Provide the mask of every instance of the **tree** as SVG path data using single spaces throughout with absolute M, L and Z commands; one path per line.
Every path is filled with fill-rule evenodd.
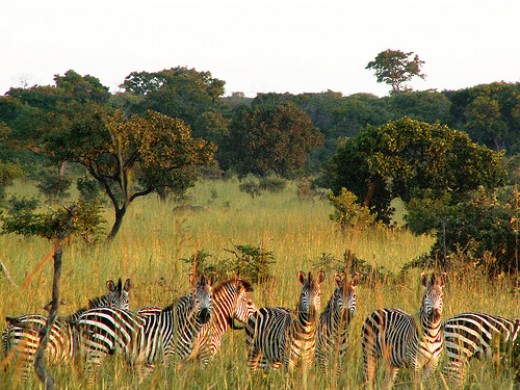
M 264 177 L 271 171 L 281 176 L 286 177 L 297 170 L 303 168 L 309 152 L 314 147 L 319 145 L 322 141 L 321 135 L 308 116 L 293 104 L 289 103 L 275 104 L 255 105 L 250 108 L 244 106 L 237 110 L 228 135 L 223 145 L 223 168 L 233 167 L 241 177 L 251 173 Z
M 201 139 L 192 138 L 190 128 L 184 122 L 153 111 L 148 111 L 145 118 L 137 116 L 126 118 L 119 110 L 109 115 L 100 106 L 85 106 L 84 114 L 68 127 L 57 131 L 49 131 L 42 146 L 44 152 L 54 161 L 70 161 L 83 165 L 93 178 L 98 181 L 109 198 L 115 211 L 115 221 L 108 236 L 111 240 L 118 232 L 129 205 L 137 198 L 165 188 L 170 188 L 183 193 L 196 179 L 196 165 L 211 163 L 215 147 Z
M 438 123 L 430 124 L 404 117 L 379 127 L 368 126 L 356 137 L 348 140 L 339 146 L 336 153 L 326 167 L 321 182 L 330 186 L 335 194 L 339 193 L 343 186 L 355 194 L 363 205 L 372 208 L 383 221 L 389 221 L 392 210 L 390 206 L 391 200 L 397 197 L 408 203 L 411 199 L 428 197 L 438 199 L 449 193 L 454 201 L 458 201 L 468 193 L 482 186 L 486 188 L 494 188 L 504 183 L 506 177 L 502 162 L 504 153 L 496 152 L 472 142 L 466 133 L 453 130 Z
M 401 85 L 405 82 L 409 81 L 416 76 L 423 79 L 427 76 L 421 73 L 421 68 L 425 62 L 420 60 L 417 54 L 413 58 L 409 58 L 415 53 L 411 52 L 405 53 L 399 50 L 391 50 L 389 49 L 378 54 L 374 60 L 369 62 L 365 69 L 373 69 L 378 83 L 384 82 L 392 86 L 393 92 L 397 94 L 401 92 Z
M 148 110 L 156 111 L 174 118 L 180 118 L 189 125 L 194 136 L 201 137 L 211 141 L 215 140 L 214 133 L 222 131 L 222 127 L 226 128 L 227 124 L 220 116 L 219 108 L 220 104 L 219 98 L 223 95 L 225 82 L 213 77 L 210 72 L 199 72 L 194 69 L 189 69 L 185 67 L 177 67 L 156 72 L 133 72 L 125 78 L 123 85 L 129 99 L 137 97 L 130 109 L 131 113 L 143 114 Z

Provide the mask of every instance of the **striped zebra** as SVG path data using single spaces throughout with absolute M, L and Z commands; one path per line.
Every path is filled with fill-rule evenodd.
M 520 348 L 520 319 L 511 319 L 479 312 L 468 312 L 459 314 L 448 319 L 442 324 L 442 329 L 445 341 L 445 345 L 449 361 L 443 369 L 444 372 L 450 380 L 455 380 L 459 386 L 462 386 L 465 378 L 466 366 L 472 358 L 490 358 L 497 353 L 496 348 L 501 344 L 510 348 L 513 347 Z
M 300 297 L 297 308 L 293 311 L 287 308 L 279 307 L 267 307 L 261 308 L 250 317 L 246 326 L 246 344 L 248 352 L 248 365 L 251 370 L 256 370 L 259 366 L 265 370 L 278 368 L 283 362 L 288 371 L 293 371 L 297 363 L 302 360 L 310 366 L 314 359 L 316 334 L 316 324 L 320 306 L 321 284 L 325 277 L 324 271 L 320 271 L 315 279 L 310 271 L 307 278 L 301 270 L 297 275 L 297 279 L 302 285 Z
M 159 362 L 167 363 L 173 358 L 176 365 L 180 364 L 188 358 L 192 351 L 197 337 L 203 325 L 209 321 L 212 313 L 212 277 L 207 278 L 202 275 L 198 280 L 192 277 L 192 290 L 188 295 L 181 297 L 177 303 L 166 307 L 160 311 L 153 308 L 146 315 L 117 309 L 105 308 L 88 310 L 80 316 L 74 324 L 79 340 L 80 356 L 85 359 L 85 369 L 89 377 L 89 385 L 95 380 L 94 368 L 102 365 L 107 354 L 121 354 L 124 360 L 138 371 L 141 378 L 145 375 Z
M 323 369 L 327 368 L 331 366 L 336 366 L 338 374 L 343 365 L 344 357 L 347 349 L 348 333 L 348 328 L 356 310 L 356 288 L 359 282 L 359 274 L 356 273 L 350 282 L 348 280 L 348 275 L 346 271 L 343 276 L 335 274 L 335 289 L 326 307 L 320 316 L 317 332 L 316 353 L 316 363 Z
M 238 278 L 234 278 L 220 283 L 213 288 L 212 299 L 213 312 L 210 321 L 203 326 L 198 336 L 194 346 L 192 355 L 188 358 L 196 358 L 204 369 L 215 356 L 221 345 L 223 335 L 229 328 L 234 329 L 238 329 L 234 323 L 237 320 L 245 324 L 249 318 L 257 309 L 249 294 L 252 290 L 252 286 L 248 281 Z M 138 314 L 149 315 L 162 311 L 162 307 L 156 307 L 152 306 L 140 308 L 137 312 Z
M 46 324 L 47 316 L 39 314 L 28 314 L 17 317 L 6 316 L 7 326 L 2 333 L 4 356 L 18 355 L 23 363 L 22 379 L 27 380 L 33 365 L 37 349 L 40 343 L 40 331 Z M 70 324 L 88 309 L 84 308 L 67 317 L 57 317 L 49 333 L 49 341 L 45 351 L 47 360 L 50 365 L 54 365 L 71 360 L 73 356 L 73 332 Z M 129 306 L 129 291 L 131 287 L 131 282 L 128 278 L 123 286 L 120 278 L 117 284 L 110 280 L 106 284 L 109 293 L 89 300 L 89 308 L 104 307 L 113 307 L 127 310 Z
M 434 272 L 430 279 L 424 272 L 421 276 L 421 281 L 425 289 L 419 316 L 419 325 L 414 317 L 398 309 L 390 308 L 376 310 L 366 318 L 362 331 L 362 347 L 364 367 L 364 383 L 371 388 L 375 373 L 377 359 L 382 357 L 390 371 L 385 388 L 391 388 L 398 372 L 399 368 L 414 368 L 414 386 L 418 385 L 420 369 L 424 369 L 423 374 L 425 378 L 436 368 L 443 348 L 443 341 L 440 329 L 443 304 L 443 289 L 446 277 L 445 273 L 438 277 Z

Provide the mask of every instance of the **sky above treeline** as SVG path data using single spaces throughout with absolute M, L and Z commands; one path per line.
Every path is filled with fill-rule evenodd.
M 435 0 L 313 0 L 145 0 L 5 0 L 0 13 L 0 53 L 0 95 L 4 94 L 12 87 L 40 85 L 54 85 L 53 77 L 72 69 L 81 74 L 95 76 L 113 92 L 119 91 L 119 86 L 131 72 L 153 72 L 180 66 L 211 72 L 212 76 L 226 82 L 226 94 L 241 92 L 251 97 L 263 92 L 292 93 L 335 91 L 347 95 L 362 92 L 383 96 L 388 94 L 390 86 L 377 82 L 372 70 L 364 69 L 380 52 L 389 49 L 416 53 L 425 63 L 422 70 L 427 76 L 425 80 L 416 78 L 408 85 L 414 89 L 454 90 L 497 81 L 520 82 L 520 53 L 518 19 L 520 12 L 520 0 Z

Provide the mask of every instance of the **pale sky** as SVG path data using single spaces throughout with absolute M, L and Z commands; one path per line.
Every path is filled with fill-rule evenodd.
M 364 91 L 384 97 L 390 90 L 389 85 L 377 83 L 372 71 L 364 68 L 380 52 L 389 49 L 416 53 L 425 63 L 422 69 L 427 76 L 426 80 L 416 79 L 409 85 L 415 89 L 454 90 L 495 81 L 520 82 L 520 0 L 240 0 L 3 0 L 0 9 L 0 96 L 11 87 L 20 87 L 25 79 L 29 85 L 54 85 L 53 77 L 72 69 L 81 74 L 95 76 L 114 93 L 128 74 L 134 71 L 154 72 L 178 66 L 184 66 L 210 72 L 212 76 L 226 82 L 226 93 L 243 92 L 252 98 L 259 92 L 293 93 L 335 91 L 348 95 Z

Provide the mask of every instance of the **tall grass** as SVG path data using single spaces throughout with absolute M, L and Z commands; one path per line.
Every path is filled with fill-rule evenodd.
M 68 314 L 87 304 L 89 297 L 103 294 L 106 280 L 131 277 L 133 284 L 131 295 L 131 307 L 169 304 L 188 290 L 189 265 L 180 260 L 203 250 L 222 262 L 232 256 L 228 250 L 236 244 L 259 245 L 273 254 L 277 262 L 271 266 L 272 280 L 261 288 L 255 288 L 253 296 L 259 306 L 295 306 L 299 289 L 296 274 L 298 270 L 318 270 L 318 264 L 324 253 L 340 259 L 347 250 L 374 266 L 382 266 L 395 274 L 407 262 L 429 251 L 434 239 L 428 236 L 415 237 L 403 229 L 375 229 L 338 232 L 328 216 L 332 211 L 327 200 L 316 198 L 300 201 L 296 195 L 296 188 L 291 185 L 281 193 L 265 193 L 254 199 L 238 190 L 238 181 L 204 181 L 189 191 L 186 202 L 192 205 L 207 205 L 210 210 L 195 212 L 173 211 L 177 204 L 172 201 L 161 202 L 155 195 L 139 199 L 130 207 L 119 234 L 111 244 L 87 244 L 79 240 L 69 241 L 64 248 L 61 294 L 68 304 L 60 308 L 60 314 Z M 160 368 L 142 384 L 138 385 L 130 370 L 124 364 L 110 363 L 103 370 L 99 388 L 152 388 L 167 389 L 182 388 L 207 389 L 282 388 L 358 388 L 361 384 L 361 364 L 360 331 L 364 318 L 373 310 L 380 307 L 397 307 L 414 314 L 419 310 L 421 293 L 418 270 L 408 272 L 398 284 L 361 285 L 358 289 L 358 309 L 350 332 L 351 336 L 347 364 L 336 382 L 332 374 L 304 368 L 292 377 L 286 377 L 283 370 L 265 375 L 251 375 L 247 369 L 243 332 L 237 331 L 226 334 L 222 349 L 208 369 L 203 371 L 195 364 L 189 363 L 179 370 Z M 14 287 L 0 275 L 0 328 L 5 326 L 5 315 L 15 315 L 28 312 L 42 312 L 42 306 L 49 301 L 52 282 L 52 261 L 47 262 L 39 271 L 33 272 L 39 261 L 53 246 L 44 239 L 0 235 L 0 258 L 7 267 L 13 280 L 20 286 L 33 274 L 33 279 L 23 287 Z M 492 284 L 477 272 L 450 279 L 445 294 L 445 315 L 474 309 L 512 317 L 520 317 L 519 297 L 511 292 L 505 280 Z M 477 363 L 471 366 L 470 379 L 474 388 L 513 388 L 511 369 L 491 370 L 489 362 Z M 86 383 L 81 371 L 65 366 L 53 370 L 60 388 L 84 388 Z M 10 369 L 2 375 L 2 385 L 8 388 L 22 388 L 15 365 L 11 365 Z M 329 268 L 322 290 L 322 306 L 328 300 L 333 288 L 333 267 Z M 25 183 L 11 189 L 12 193 L 29 196 L 35 192 Z M 410 383 L 410 373 L 403 370 L 396 383 Z M 107 208 L 106 217 L 110 224 L 113 220 L 112 212 Z M 35 378 L 29 385 L 39 386 Z

